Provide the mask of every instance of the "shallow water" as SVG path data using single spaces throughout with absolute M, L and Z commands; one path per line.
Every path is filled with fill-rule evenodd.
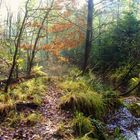
M 140 118 L 137 118 L 131 114 L 131 112 L 125 107 L 120 107 L 119 109 L 115 111 L 115 113 L 108 116 L 109 120 L 108 118 L 107 125 L 108 123 L 107 127 L 109 131 L 113 133 L 117 127 L 119 128 L 122 135 L 128 140 L 140 140 Z

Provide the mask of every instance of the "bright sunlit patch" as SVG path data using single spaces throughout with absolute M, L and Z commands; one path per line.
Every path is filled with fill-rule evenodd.
M 24 1 L 25 3 L 25 0 L 2 0 L 0 11 L 0 15 L 1 21 L 6 20 L 6 19 L 8 15 L 8 13 L 11 15 L 13 15 L 13 17 L 17 17 L 16 16 L 19 10 L 20 6 Z
M 25 1 L 26 0 L 3 0 L 2 3 L 2 7 L 1 5 L 2 10 L 6 10 L 6 9 L 12 12 L 13 13 L 17 12 L 19 8 L 21 3 Z
M 20 11 L 18 10 L 22 10 L 20 9 L 25 7 L 23 6 L 26 1 L 27 0 L 2 0 L 0 11 L 0 17 L 1 21 L 6 20 L 8 13 L 13 14 L 14 17 L 16 17 L 18 12 Z M 83 6 L 86 2 L 86 0 L 77 0 L 76 3 L 77 4 L 79 8 Z M 42 0 L 42 2 L 46 3 L 47 0 Z M 34 1 L 38 2 L 41 0 L 36 0 Z
M 7 5 L 11 10 L 13 12 L 17 12 L 21 1 L 24 1 L 22 0 L 5 0 L 6 7 Z

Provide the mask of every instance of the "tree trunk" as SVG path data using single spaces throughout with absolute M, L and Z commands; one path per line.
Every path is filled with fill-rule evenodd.
M 92 28 L 93 30 L 92 26 L 93 28 L 93 9 L 94 7 L 93 0 L 88 0 L 88 9 L 87 24 L 86 39 L 85 51 L 84 62 L 83 69 L 83 73 L 85 73 L 87 69 L 89 56 L 90 55 L 90 51 L 92 46 L 92 41 L 93 33 Z
M 9 85 L 10 85 L 14 70 L 17 62 L 16 63 L 17 59 L 18 51 L 20 46 L 20 42 L 24 28 L 25 23 L 27 15 L 28 15 L 27 7 L 29 2 L 29 0 L 26 2 L 25 10 L 26 9 L 24 18 L 21 26 L 20 31 L 17 37 L 17 40 L 15 44 L 15 52 L 14 53 L 12 65 L 10 70 L 8 78 L 6 82 L 6 85 L 4 91 L 7 92 L 8 90 Z
M 33 48 L 31 55 L 31 59 L 29 60 L 29 64 L 27 72 L 27 77 L 30 76 L 33 65 L 33 63 L 36 51 L 37 46 L 39 39 L 40 34 L 43 26 L 50 12 L 53 5 L 54 0 L 53 2 L 52 0 L 51 6 L 47 12 L 46 12 L 45 16 L 44 16 L 42 21 L 41 24 L 40 28 L 38 30 L 37 34 Z

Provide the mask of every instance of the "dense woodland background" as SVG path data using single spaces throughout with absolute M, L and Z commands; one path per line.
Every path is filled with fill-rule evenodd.
M 85 1 L 75 0 L 47 0 L 43 1 L 31 0 L 23 1 L 21 6 L 17 12 L 13 12 L 8 5 L 6 5 L 4 0 L 0 0 L 1 13 L 0 30 L 0 116 L 0 139 L 5 140 L 17 139 L 52 140 L 64 139 L 90 140 L 94 139 L 105 140 L 140 140 L 140 47 L 140 0 L 89 0 Z M 50 124 L 48 121 L 50 118 Z

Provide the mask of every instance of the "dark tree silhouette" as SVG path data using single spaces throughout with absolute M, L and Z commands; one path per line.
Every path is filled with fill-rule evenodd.
M 93 9 L 94 7 L 93 0 L 88 0 L 88 9 L 87 24 L 86 39 L 85 50 L 84 63 L 83 68 L 83 72 L 84 74 L 87 69 L 89 56 L 91 47 L 92 47 L 92 43 L 93 33 L 92 28 L 93 30 Z

